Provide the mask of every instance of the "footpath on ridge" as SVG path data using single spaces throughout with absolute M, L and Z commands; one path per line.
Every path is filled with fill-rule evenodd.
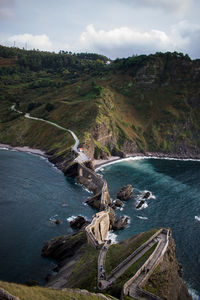
M 160 262 L 168 246 L 168 242 L 169 230 L 164 229 L 160 229 L 150 238 L 130 255 L 115 268 L 111 272 L 107 277 L 103 273 L 102 277 L 102 266 L 104 271 L 106 257 L 106 253 L 108 248 L 106 244 L 101 250 L 99 254 L 98 263 L 98 285 L 99 289 L 103 290 L 107 288 L 118 278 L 135 263 L 150 249 L 157 243 L 156 249 L 154 251 L 151 255 L 132 278 L 124 284 L 123 290 L 123 294 L 131 297 L 135 299 L 155 299 L 159 300 L 160 298 L 143 290 L 141 287 L 153 272 L 155 268 Z

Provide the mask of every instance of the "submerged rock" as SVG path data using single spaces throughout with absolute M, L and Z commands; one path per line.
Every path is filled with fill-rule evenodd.
M 128 185 L 123 187 L 122 187 L 118 193 L 117 194 L 117 198 L 121 200 L 127 200 L 132 197 L 133 193 L 133 190 L 132 185 Z
M 61 222 L 58 218 L 55 222 L 56 225 L 59 225 Z
M 70 226 L 77 229 L 80 229 L 87 224 L 88 225 L 89 223 L 85 218 L 81 216 L 77 216 L 74 220 L 70 221 Z

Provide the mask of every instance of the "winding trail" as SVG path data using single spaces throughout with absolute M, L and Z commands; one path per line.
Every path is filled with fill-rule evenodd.
M 69 129 L 63 127 L 53 122 L 40 118 L 30 116 L 29 112 L 24 114 L 24 113 L 20 111 L 15 108 L 15 104 L 11 106 L 11 110 L 12 110 L 20 114 L 23 114 L 25 118 L 31 119 L 32 120 L 41 121 L 49 124 L 55 127 L 70 133 L 74 139 L 75 140 L 75 144 L 73 145 L 72 150 L 78 154 L 78 155 L 74 161 L 81 163 L 88 161 L 90 161 L 90 158 L 83 152 L 78 149 L 79 141 L 79 140 L 75 133 Z
M 124 294 L 134 298 L 135 299 L 161 299 L 154 295 L 146 295 L 149 293 L 145 291 L 140 287 L 144 284 L 144 282 L 150 275 L 161 260 L 167 248 L 168 244 L 168 240 L 169 230 L 161 229 L 151 237 L 143 244 L 138 248 L 114 269 L 111 271 L 110 275 L 106 278 L 101 279 L 100 276 L 101 272 L 100 271 L 100 266 L 105 266 L 105 262 L 107 249 L 102 248 L 99 255 L 98 262 L 98 286 L 101 290 L 105 289 L 113 282 L 118 278 L 136 262 L 153 246 L 157 243 L 156 249 L 154 251 L 151 255 L 132 278 L 124 284 L 123 290 Z M 141 298 L 141 293 L 143 294 Z M 99 285 L 101 281 L 100 286 Z

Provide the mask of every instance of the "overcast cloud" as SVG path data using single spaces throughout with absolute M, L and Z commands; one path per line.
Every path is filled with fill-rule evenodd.
M 118 0 L 129 5 L 140 7 L 147 7 L 155 9 L 161 9 L 166 12 L 175 13 L 182 13 L 186 12 L 187 9 L 193 5 L 195 0 L 138 0 Z
M 66 0 L 42 0 L 44 1 L 37 0 L 33 1 L 29 0 L 0 0 L 0 38 L 1 44 L 12 46 L 25 47 L 29 49 L 36 49 L 53 51 L 66 50 L 75 52 L 79 51 L 95 52 L 103 54 L 111 58 L 122 57 L 126 57 L 135 54 L 147 54 L 154 53 L 158 51 L 175 51 L 187 53 L 193 58 L 198 58 L 200 51 L 200 22 L 199 18 L 200 0 L 103 0 L 99 1 L 95 0 L 76 1 Z

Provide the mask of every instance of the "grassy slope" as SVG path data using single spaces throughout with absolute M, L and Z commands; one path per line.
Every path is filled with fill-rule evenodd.
M 62 77 L 59 73 L 55 75 L 43 72 L 28 72 L 26 76 L 22 73 L 13 75 L 1 75 L 2 97 L 0 101 L 1 128 L 0 141 L 15 144 L 25 144 L 46 150 L 58 149 L 63 150 L 69 147 L 73 142 L 70 136 L 43 124 L 38 125 L 32 121 L 21 118 L 9 109 L 13 102 L 18 102 L 21 110 L 27 111 L 29 103 L 39 103 L 40 106 L 30 111 L 32 115 L 48 119 L 73 130 L 80 138 L 81 142 L 95 143 L 95 147 L 110 152 L 110 143 L 116 144 L 121 149 L 126 139 L 135 142 L 139 151 L 154 151 L 170 153 L 177 153 L 181 147 L 197 152 L 200 146 L 200 139 L 198 133 L 200 127 L 199 80 L 197 69 L 198 63 L 171 57 L 168 61 L 164 56 L 151 56 L 136 67 L 134 64 L 115 71 L 110 71 L 104 76 L 97 76 L 95 80 L 97 86 L 103 87 L 100 93 L 96 91 L 91 78 L 83 75 L 73 83 Z M 104 140 L 94 140 L 94 130 L 99 126 L 105 128 L 103 135 L 109 137 Z M 52 86 L 39 86 L 33 84 L 48 80 L 52 82 Z M 44 106 L 49 102 L 54 105 L 53 111 L 47 111 Z M 52 87 L 59 82 L 61 86 L 56 88 Z M 110 138 L 111 132 L 115 139 Z M 41 133 L 36 133 L 40 129 Z
M 134 251 L 150 238 L 157 230 L 158 229 L 153 229 L 151 230 L 137 235 L 125 240 L 117 244 L 113 244 L 109 249 L 106 256 L 106 270 L 107 274 L 108 274 L 127 257 Z
M 16 296 L 20 298 L 20 300 L 62 300 L 66 299 L 71 300 L 97 300 L 104 299 L 99 295 L 97 295 L 83 292 L 79 293 L 79 291 L 67 289 L 63 291 L 55 290 L 49 288 L 37 287 L 28 287 L 24 285 L 17 284 L 0 281 L 0 287 L 7 291 L 14 296 Z

